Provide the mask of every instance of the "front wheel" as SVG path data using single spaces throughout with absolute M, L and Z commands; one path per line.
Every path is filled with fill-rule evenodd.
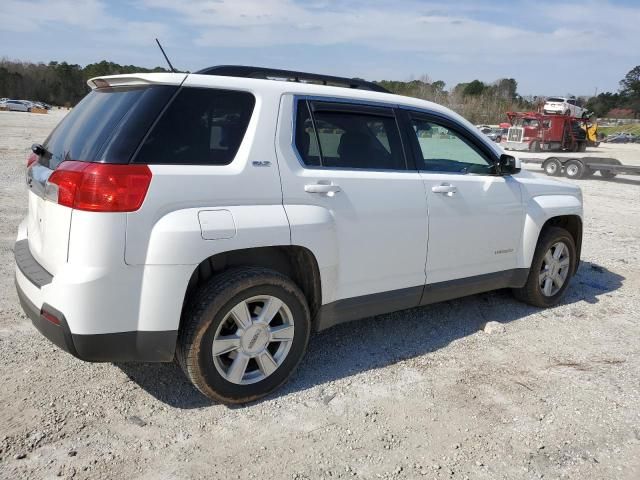
M 567 230 L 557 227 L 548 227 L 543 230 L 539 239 L 526 283 L 522 288 L 513 289 L 514 296 L 519 300 L 537 307 L 551 307 L 559 303 L 568 286 L 576 267 L 577 257 L 574 239 Z
M 243 268 L 228 271 L 216 276 L 196 293 L 185 313 L 179 335 L 176 357 L 185 374 L 202 393 L 214 400 L 231 404 L 249 402 L 265 396 L 285 383 L 301 361 L 308 343 L 311 327 L 309 308 L 302 292 L 290 279 L 275 271 L 262 268 Z

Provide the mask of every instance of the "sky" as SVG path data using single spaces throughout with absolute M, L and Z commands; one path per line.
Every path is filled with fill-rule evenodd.
M 256 65 L 375 80 L 409 80 L 423 77 L 446 82 L 447 88 L 476 79 L 491 83 L 500 78 L 515 78 L 522 95 L 591 95 L 597 92 L 618 90 L 620 78 L 640 62 L 640 0 L 434 0 L 343 0 L 0 0 L 0 57 L 34 62 L 64 61 L 83 65 L 104 60 L 147 67 L 166 66 L 153 38 L 158 37 L 175 67 L 192 71 L 218 64 Z

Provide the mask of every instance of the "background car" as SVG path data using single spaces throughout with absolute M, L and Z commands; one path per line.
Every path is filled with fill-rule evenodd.
M 26 102 L 21 100 L 8 100 L 2 105 L 10 111 L 14 111 L 29 112 L 31 108 L 30 102 Z
M 558 97 L 548 97 L 543 107 L 543 113 L 548 114 L 558 114 L 571 115 L 575 117 L 581 117 L 587 110 L 577 105 L 577 102 L 575 98 Z

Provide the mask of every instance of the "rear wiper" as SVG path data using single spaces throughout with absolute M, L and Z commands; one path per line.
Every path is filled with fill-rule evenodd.
M 48 151 L 43 145 L 38 143 L 34 143 L 31 147 L 32 152 L 39 156 L 43 157 L 47 160 L 51 158 L 51 152 Z

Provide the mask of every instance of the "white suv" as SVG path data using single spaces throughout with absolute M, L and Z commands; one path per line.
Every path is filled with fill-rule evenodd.
M 339 323 L 495 289 L 512 288 L 517 298 L 542 308 L 558 304 L 579 264 L 582 233 L 582 196 L 577 187 L 520 171 L 519 164 L 457 114 L 430 102 L 385 93 L 379 86 L 362 81 L 246 67 L 215 67 L 192 74 L 133 74 L 90 79 L 92 89 L 28 159 L 27 173 L 29 213 L 19 228 L 15 249 L 17 290 L 23 307 L 37 329 L 62 349 L 86 361 L 178 361 L 187 376 L 207 397 L 234 404 L 259 398 L 283 384 L 302 359 L 311 333 Z
M 556 97 L 549 97 L 545 102 L 543 109 L 543 114 L 551 114 L 570 115 L 574 117 L 581 117 L 587 110 L 577 105 L 577 102 L 575 98 Z

